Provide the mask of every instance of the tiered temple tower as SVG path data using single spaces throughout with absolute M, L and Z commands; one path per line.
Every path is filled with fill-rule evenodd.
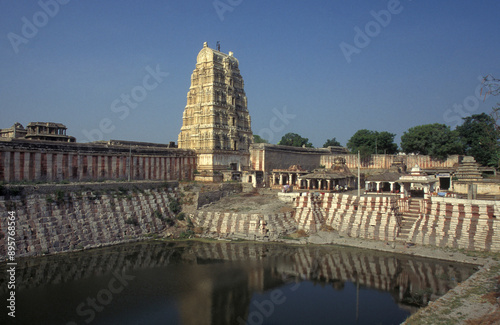
M 197 154 L 198 174 L 195 178 L 203 181 L 220 181 L 225 171 L 239 171 L 248 170 L 250 162 L 249 146 L 253 141 L 250 118 L 247 107 L 247 98 L 244 91 L 244 82 L 240 73 L 238 60 L 234 57 L 232 51 L 228 54 L 209 48 L 205 42 L 197 57 L 196 67 L 191 76 L 191 85 L 187 97 L 187 103 L 183 115 L 183 124 L 178 139 L 178 148 L 193 149 Z
M 462 162 L 459 166 L 455 174 L 455 175 L 459 181 L 478 181 L 483 179 L 482 174 L 479 169 L 479 165 L 472 156 L 464 156 Z

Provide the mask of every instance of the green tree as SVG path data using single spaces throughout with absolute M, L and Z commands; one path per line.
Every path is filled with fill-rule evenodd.
M 269 143 L 269 141 L 265 139 L 264 139 L 258 135 L 257 134 L 253 134 L 253 139 L 254 143 Z
M 323 146 L 323 148 L 326 148 L 330 146 L 341 146 L 340 142 L 336 140 L 335 136 L 334 138 L 326 140 L 326 141 Z
M 496 127 L 496 123 L 494 119 L 485 113 L 483 113 L 464 118 L 463 117 L 464 123 L 456 128 L 461 140 L 464 145 L 464 152 L 468 155 L 473 156 L 477 162 L 483 165 L 498 166 L 498 158 L 500 153 L 499 142 L 500 137 L 499 132 Z
M 456 130 L 452 131 L 449 126 L 443 124 L 435 123 L 412 127 L 405 132 L 401 138 L 401 148 L 406 153 L 412 153 L 425 155 L 429 155 L 434 158 L 445 159 L 451 154 L 463 154 L 463 146 Z
M 356 132 L 348 141 L 347 146 L 350 151 L 354 153 L 360 151 L 360 155 L 364 158 L 368 157 L 372 154 L 380 153 L 393 154 L 397 153 L 398 151 L 397 145 L 394 141 L 395 134 L 390 133 L 386 131 L 379 132 L 365 129 L 361 129 Z
M 304 138 L 299 135 L 295 133 L 286 133 L 281 139 L 278 143 L 278 145 L 284 145 L 289 146 L 302 147 L 303 146 L 312 148 L 314 146 L 309 142 L 308 138 Z

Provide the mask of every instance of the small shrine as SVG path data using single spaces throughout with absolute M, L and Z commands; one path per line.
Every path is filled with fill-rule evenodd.
M 434 192 L 436 183 L 439 180 L 433 176 L 427 175 L 417 164 L 411 169 L 410 174 L 401 176 L 398 181 L 401 186 L 401 198 L 408 197 L 412 197 L 429 198 L 430 193 Z
M 304 169 L 299 165 L 292 165 L 287 169 L 276 169 L 272 170 L 271 182 L 271 186 L 275 188 L 279 188 L 284 185 L 297 186 L 299 182 L 299 178 L 304 175 L 310 173 L 309 171 Z
M 356 185 L 356 178 L 350 171 L 346 164 L 345 158 L 341 157 L 336 157 L 332 168 L 326 169 L 316 169 L 312 173 L 300 176 L 298 180 L 301 189 L 332 191 L 344 191 L 350 189 L 354 189 Z

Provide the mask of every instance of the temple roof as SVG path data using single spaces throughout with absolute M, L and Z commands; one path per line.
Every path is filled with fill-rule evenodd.
M 385 173 L 371 175 L 366 178 L 367 181 L 372 181 L 391 182 L 398 181 L 403 174 L 402 174 L 395 172 L 383 172 Z
M 228 60 L 232 61 L 236 66 L 233 68 L 237 68 L 240 62 L 233 56 L 233 52 L 231 52 L 231 51 L 227 54 L 224 53 L 208 47 L 208 46 L 207 42 L 204 42 L 203 47 L 198 54 L 197 59 L 197 63 L 214 61 L 218 62 L 222 62 L 224 60 Z
M 324 171 L 316 171 L 312 173 L 301 176 L 301 178 L 306 179 L 342 179 L 355 176 L 352 173 L 348 172 L 336 172 L 329 169 L 325 169 Z

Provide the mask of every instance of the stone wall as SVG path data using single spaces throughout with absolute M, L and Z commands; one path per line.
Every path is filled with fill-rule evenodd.
M 322 228 L 336 230 L 340 233 L 351 237 L 355 237 L 385 241 L 394 241 L 397 233 L 397 219 L 391 208 L 394 203 L 390 198 L 384 197 L 359 197 L 348 195 L 341 195 L 330 193 L 319 195 L 309 193 L 305 193 L 295 200 L 296 209 L 295 220 L 297 221 L 299 229 L 303 229 L 310 233 L 314 233 L 318 231 Z
M 293 165 L 298 165 L 307 170 L 313 170 L 321 165 L 330 168 L 334 165 L 334 158 L 341 157 L 345 158 L 347 167 L 353 171 L 358 167 L 358 155 L 346 153 L 346 149 L 341 147 L 317 148 L 306 148 L 276 145 L 259 143 L 260 144 L 253 144 L 250 148 L 251 158 L 251 169 L 267 172 L 271 172 L 274 169 L 286 169 Z M 371 155 L 370 157 L 361 159 L 360 164 L 361 168 L 366 169 L 381 169 L 379 170 L 389 169 L 395 161 L 402 162 L 409 168 L 418 164 L 422 169 L 451 168 L 455 168 L 461 160 L 462 156 L 456 155 L 449 156 L 446 160 L 435 159 L 429 156 L 421 155 L 390 155 L 381 154 L 377 155 Z
M 360 167 L 364 169 L 389 169 L 395 160 L 401 160 L 410 170 L 413 166 L 418 165 L 423 169 L 448 168 L 458 167 L 457 166 L 461 160 L 461 156 L 455 155 L 450 156 L 445 160 L 435 159 L 429 156 L 421 155 L 388 155 L 380 154 L 378 155 L 372 155 L 367 158 L 361 159 Z M 330 154 L 321 156 L 320 164 L 325 166 L 330 169 L 333 165 L 334 159 L 339 156 L 345 158 L 347 167 L 353 171 L 358 167 L 358 158 L 357 154 Z
M 250 147 L 251 157 L 251 169 L 258 170 L 266 172 L 270 172 L 274 169 L 286 169 L 293 165 L 299 165 L 305 169 L 311 170 L 319 167 L 322 154 L 323 155 L 330 154 L 331 150 L 324 148 L 304 148 L 266 144 L 261 143 L 259 144 L 255 144 Z
M 109 143 L 55 143 L 47 141 L 36 141 L 20 139 L 0 140 L 0 182 L 31 181 L 60 181 L 67 180 L 71 181 L 128 179 L 137 180 L 193 180 L 196 164 L 196 156 L 194 151 L 175 148 L 171 148 L 167 145 L 148 145 L 141 142 L 134 146 Z
M 24 196 L 12 197 L 7 201 L 4 197 L 0 199 L 0 215 L 7 216 L 8 211 L 16 210 L 16 257 L 22 257 L 70 251 L 137 240 L 147 235 L 159 233 L 167 227 L 165 219 L 173 216 L 168 207 L 171 200 L 179 197 L 177 191 L 165 188 L 130 191 L 121 189 L 110 192 L 91 191 L 57 192 L 53 194 L 32 194 Z M 6 257 L 6 240 L 7 218 L 2 217 L 0 223 L 0 255 L 2 259 Z
M 468 200 L 432 197 L 430 200 L 422 201 L 423 210 L 419 217 L 413 225 L 407 238 L 407 242 L 424 245 L 481 251 L 489 251 L 500 252 L 500 202 L 483 200 Z M 398 217 L 394 210 L 403 203 L 386 197 L 360 197 L 328 193 L 320 195 L 305 193 L 295 199 L 296 212 L 294 217 L 299 228 L 311 233 L 321 230 L 336 230 L 342 235 L 356 238 L 371 239 L 389 242 L 401 240 L 398 236 Z
M 252 214 L 248 214 L 209 212 L 199 212 L 189 215 L 194 225 L 198 227 L 201 231 L 201 235 L 211 237 L 256 240 L 274 240 L 286 234 L 296 230 L 296 225 L 293 219 L 293 213 L 281 213 L 272 215 Z
M 457 193 L 466 194 L 468 193 L 468 187 L 471 183 L 477 185 L 477 194 L 484 195 L 500 195 L 500 182 L 496 180 L 483 179 L 483 180 L 472 182 L 474 183 L 463 181 L 453 181 L 452 186 L 453 184 L 453 191 Z
M 231 194 L 240 193 L 242 189 L 241 183 L 223 183 L 218 185 L 211 190 L 207 191 L 198 191 L 197 207 L 201 207 L 210 203 L 218 201 L 223 197 L 231 195 Z
M 500 202 L 496 201 L 478 200 L 450 199 L 432 197 L 427 203 L 425 209 L 425 214 L 414 224 L 409 236 L 410 241 L 417 244 L 456 248 L 461 249 L 500 252 L 500 220 L 498 220 L 500 213 Z
M 220 200 L 223 197 L 242 192 L 243 186 L 245 184 L 232 182 L 216 184 L 218 183 L 198 183 L 186 182 L 179 185 L 180 193 L 181 191 L 183 212 L 188 213 L 195 213 L 199 208 Z

